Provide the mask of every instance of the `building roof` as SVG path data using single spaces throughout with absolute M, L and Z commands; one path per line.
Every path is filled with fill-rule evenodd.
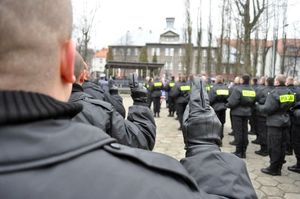
M 131 62 L 113 61 L 109 61 L 105 66 L 106 69 L 113 68 L 130 69 L 159 69 L 163 67 L 165 65 L 162 63 L 154 63 L 136 62 Z
M 95 56 L 97 58 L 106 58 L 107 57 L 108 49 L 109 48 L 103 48 L 100 50 L 96 51 Z

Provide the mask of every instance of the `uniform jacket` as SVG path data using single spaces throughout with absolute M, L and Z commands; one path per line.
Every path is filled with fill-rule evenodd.
M 269 93 L 264 104 L 265 105 L 258 105 L 257 107 L 258 111 L 262 112 L 267 114 L 267 123 L 266 121 L 267 126 L 279 127 L 283 127 L 290 126 L 290 117 L 288 112 L 295 102 L 295 96 L 293 92 L 291 90 L 284 86 L 277 86 L 270 92 Z
M 153 199 L 161 198 L 168 199 L 213 199 L 236 198 L 257 198 L 253 189 L 241 176 L 239 180 L 231 173 L 223 173 L 228 180 L 232 176 L 230 182 L 237 183 L 235 187 L 230 183 L 223 183 L 219 180 L 220 176 L 211 172 L 199 174 L 205 168 L 211 169 L 224 162 L 221 154 L 217 148 L 203 145 L 200 153 L 195 153 L 194 157 L 204 158 L 202 163 L 195 160 L 187 159 L 183 163 L 187 170 L 174 159 L 164 155 L 128 147 L 115 143 L 114 139 L 108 136 L 101 129 L 73 121 L 70 119 L 80 111 L 81 106 L 77 104 L 63 103 L 41 94 L 20 92 L 0 92 L 0 109 L 6 111 L 0 118 L 0 144 L 1 148 L 0 163 L 0 193 L 1 199 L 17 199 L 21 198 L 42 199 L 54 198 L 59 199 L 93 199 L 97 198 L 114 199 L 138 199 L 142 198 Z M 196 178 L 204 175 L 214 186 L 207 187 L 207 183 Z M 206 157 L 214 154 L 219 154 L 221 158 L 207 161 Z M 197 170 L 193 170 L 191 165 L 197 164 Z M 19 104 L 23 109 L 15 109 Z M 243 167 L 235 171 L 243 171 Z M 226 167 L 220 167 L 224 172 Z M 200 164 L 202 168 L 198 169 Z M 35 101 L 34 105 L 31 100 Z
M 179 104 L 184 104 L 188 103 L 190 95 L 191 88 L 190 83 L 186 82 L 179 82 L 175 85 L 174 92 L 174 96 L 172 97 L 176 98 L 176 103 Z
M 95 126 L 101 129 L 112 137 L 118 140 L 119 143 L 133 147 L 141 148 L 149 150 L 153 149 L 155 142 L 156 130 L 156 126 L 152 115 L 149 109 L 146 107 L 135 105 L 129 108 L 128 116 L 126 120 L 114 109 L 112 105 L 106 102 L 99 100 L 95 99 L 91 96 L 83 92 L 81 86 L 74 83 L 72 93 L 70 98 L 70 102 L 76 102 L 82 104 L 83 110 L 78 114 L 74 118 L 74 120 Z
M 160 81 L 154 81 L 150 86 L 151 97 L 154 98 L 160 97 L 162 95 L 161 90 L 165 89 L 164 88 L 164 86 L 162 82 Z
M 266 99 L 268 95 L 274 88 L 273 86 L 259 86 L 256 90 L 256 102 L 261 105 L 265 104 Z M 260 116 L 261 117 L 265 117 L 266 119 L 267 115 L 265 112 L 257 111 L 256 111 L 256 115 Z
M 234 87 L 234 88 L 228 99 L 227 107 L 231 108 L 231 114 L 235 116 L 244 116 L 248 117 L 251 116 L 252 112 L 252 108 L 255 102 L 256 93 L 252 87 L 248 85 L 241 85 Z
M 229 97 L 229 90 L 227 86 L 221 83 L 217 83 L 219 84 L 216 84 L 210 89 L 209 94 L 210 105 L 212 106 L 215 111 L 219 111 L 226 110 L 226 106 L 225 106 L 227 102 L 227 98 Z
M 113 105 L 117 112 L 124 118 L 125 118 L 126 114 L 125 108 L 124 108 L 122 100 L 121 101 L 118 95 L 110 95 L 109 90 L 107 85 L 107 89 L 104 89 L 99 85 L 95 83 L 89 81 L 85 81 L 83 85 L 84 92 L 90 95 L 96 99 L 102 100 L 107 102 Z M 118 97 L 115 97 L 116 96 Z

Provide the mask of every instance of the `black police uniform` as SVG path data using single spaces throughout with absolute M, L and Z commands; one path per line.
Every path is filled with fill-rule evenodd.
M 293 117 L 292 134 L 292 145 L 295 153 L 296 159 L 297 160 L 296 164 L 292 166 L 288 166 L 288 170 L 295 172 L 300 173 L 300 102 L 299 100 L 293 109 Z
M 85 81 L 83 85 L 82 85 L 84 92 L 88 94 L 97 99 L 105 101 L 111 104 L 115 108 L 117 112 L 119 112 L 122 117 L 125 118 L 126 114 L 126 112 L 122 101 L 118 95 L 110 95 L 109 91 L 108 84 L 106 89 L 103 88 L 106 86 L 101 87 L 100 85 L 90 81 Z
M 256 111 L 253 107 L 251 117 L 249 119 L 250 129 L 249 133 L 252 134 L 256 135 L 256 140 L 253 141 L 254 143 L 259 144 L 259 138 L 258 138 L 259 136 L 257 132 L 256 114 Z M 254 84 L 253 83 L 252 87 L 257 94 L 258 90 L 259 89 L 261 88 L 259 87 L 263 87 L 262 85 Z
M 151 108 L 152 100 L 151 95 L 150 88 L 152 84 L 151 82 L 146 82 L 144 85 L 144 86 L 147 90 L 148 91 L 147 96 L 147 103 L 149 108 Z
M 180 125 L 179 130 L 181 130 L 182 129 L 183 115 L 186 107 L 189 101 L 190 92 L 191 88 L 190 84 L 184 81 L 177 83 L 175 88 L 174 91 L 174 96 L 176 99 L 176 109 L 178 116 L 178 120 Z
M 98 100 L 87 94 L 83 92 L 83 90 L 81 86 L 77 84 L 73 84 L 72 94 L 69 101 L 82 104 L 83 110 L 73 118 L 76 121 L 82 122 L 88 124 L 90 124 L 101 129 L 109 135 L 114 138 L 120 143 L 128 146 L 151 150 L 153 149 L 155 142 L 156 130 L 156 126 L 151 112 L 148 107 L 143 106 L 139 105 L 134 105 L 129 108 L 128 116 L 126 121 L 117 111 L 115 111 L 111 104 L 100 100 Z
M 248 139 L 248 120 L 252 113 L 252 108 L 255 102 L 256 93 L 252 87 L 248 85 L 240 85 L 236 87 L 235 87 L 232 92 L 228 99 L 227 107 L 231 108 L 232 120 L 234 132 L 235 132 L 237 141 L 236 150 L 235 154 L 239 157 L 244 158 L 246 157 L 246 150 L 249 142 Z
M 172 117 L 174 116 L 175 110 L 175 100 L 174 95 L 175 81 L 171 81 L 166 85 L 165 90 L 167 93 L 168 91 L 168 102 L 169 116 Z
M 236 134 L 234 133 L 232 116 L 232 111 L 231 108 L 229 112 L 230 118 L 231 128 L 232 132 L 230 133 L 229 134 L 229 135 L 233 135 L 234 137 L 233 143 L 236 145 L 236 140 L 237 140 L 236 138 Z M 236 84 L 232 85 L 229 89 L 229 94 L 230 96 L 235 87 L 239 86 L 239 84 Z
M 216 83 L 211 89 L 209 93 L 209 96 L 210 104 L 216 113 L 222 125 L 220 134 L 221 138 L 222 140 L 224 136 L 224 125 L 226 121 L 226 107 L 227 99 L 229 96 L 229 90 L 227 86 L 222 83 Z
M 77 104 L 59 102 L 50 97 L 41 94 L 24 92 L 0 92 L 0 109 L 5 114 L 0 114 L 0 144 L 1 148 L 0 165 L 0 193 L 1 199 L 10 199 L 29 198 L 33 199 L 48 198 L 64 199 L 68 198 L 77 199 L 92 199 L 101 197 L 107 199 L 138 199 L 142 198 L 153 199 L 161 198 L 168 199 L 196 198 L 194 199 L 257 198 L 246 169 L 245 163 L 236 159 L 228 154 L 220 152 L 218 147 L 212 143 L 199 145 L 195 149 L 193 156 L 182 161 L 184 168 L 174 159 L 164 155 L 128 147 L 115 143 L 114 139 L 108 136 L 101 130 L 92 126 L 72 121 L 71 118 L 81 111 L 81 106 Z M 206 169 L 210 172 L 202 172 Z
M 259 142 L 261 148 L 259 151 L 255 151 L 255 153 L 263 156 L 267 156 L 268 154 L 267 135 L 267 127 L 266 122 L 267 114 L 264 112 L 263 112 L 256 110 L 256 118 L 257 130 L 257 134 Z M 268 95 L 274 88 L 273 86 L 261 86 L 257 89 L 256 102 L 261 105 L 265 104 L 266 99 Z
M 161 105 L 160 100 L 162 94 L 161 92 L 163 89 L 163 83 L 161 81 L 157 80 L 155 81 L 154 81 L 150 88 L 152 101 L 153 101 L 153 107 L 154 117 L 159 117 L 160 115 L 160 109 Z
M 276 86 L 268 95 L 266 101 L 264 105 L 258 105 L 257 108 L 258 110 L 267 114 L 267 121 L 266 121 L 268 137 L 268 150 L 270 158 L 270 166 L 263 171 L 265 171 L 273 175 L 280 175 L 283 163 L 285 158 L 286 144 L 286 137 L 289 130 L 290 122 L 290 117 L 288 111 L 294 104 L 295 100 L 295 96 L 294 93 L 284 86 Z
M 287 134 L 287 140 L 286 155 L 291 155 L 293 154 L 292 139 L 293 141 L 292 131 L 294 123 L 295 123 L 294 120 L 295 119 L 292 111 L 289 111 L 290 115 L 291 125 L 288 133 Z M 300 101 L 300 88 L 295 86 L 292 84 L 288 86 L 287 86 L 295 95 L 295 101 L 296 103 Z

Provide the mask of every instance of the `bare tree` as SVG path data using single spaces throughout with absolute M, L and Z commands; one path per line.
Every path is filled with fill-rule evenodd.
M 229 44 L 230 44 L 231 40 L 231 35 L 232 13 L 232 9 L 231 0 L 227 0 L 226 3 L 227 3 L 225 11 L 225 16 L 227 17 L 226 22 L 227 23 L 226 38 L 228 42 L 226 56 L 227 60 L 225 61 L 227 62 L 226 67 L 226 71 L 227 77 L 230 73 L 230 68 L 231 48 Z
M 264 13 L 262 26 L 263 34 L 264 35 L 262 41 L 262 62 L 261 66 L 260 75 L 265 75 L 266 62 L 266 58 L 268 50 L 269 49 L 267 45 L 268 45 L 268 39 L 270 23 L 269 22 L 269 4 L 269 0 L 266 0 L 266 11 Z
M 222 5 L 221 22 L 221 29 L 219 45 L 217 59 L 217 61 L 216 74 L 220 74 L 224 72 L 222 70 L 223 58 L 223 50 L 224 32 L 225 26 L 224 28 L 225 24 L 225 14 L 224 16 L 225 12 L 226 6 L 227 1 L 225 1 L 227 0 L 223 1 Z
M 283 51 L 280 67 L 280 73 L 283 74 L 284 74 L 285 70 L 285 65 L 286 49 L 286 35 L 285 28 L 287 25 L 287 10 L 288 0 L 283 0 L 281 5 L 282 9 L 282 28 L 283 26 L 282 35 L 282 39 Z
M 192 57 L 193 52 L 192 37 L 192 25 L 190 7 L 190 0 L 185 0 L 185 35 L 184 33 L 185 37 L 185 72 L 187 76 L 190 75 L 191 71 Z
M 91 33 L 95 18 L 98 11 L 100 7 L 100 4 L 97 2 L 93 8 L 90 8 L 90 7 L 87 0 L 83 0 L 85 1 L 82 1 L 83 9 L 83 13 L 81 17 L 82 20 L 80 25 L 76 28 L 78 28 L 80 32 L 80 34 L 77 39 L 77 49 L 82 56 L 85 61 L 88 61 L 89 51 L 89 45 L 91 38 Z
M 246 72 L 250 74 L 251 74 L 251 34 L 261 15 L 265 9 L 266 7 L 265 0 L 259 1 L 261 0 L 235 0 L 235 3 L 237 7 L 239 14 L 242 18 L 242 21 L 244 29 L 243 45 L 244 51 L 244 67 L 242 68 L 242 72 Z M 252 4 L 252 10 L 250 7 Z
M 211 76 L 212 66 L 212 51 L 211 53 L 212 49 L 212 29 L 211 12 L 211 0 L 209 0 L 209 14 L 208 31 L 208 40 L 207 57 L 207 72 L 208 76 Z
M 258 61 L 259 55 L 260 46 L 259 33 L 259 29 L 257 28 L 255 32 L 255 38 L 252 46 L 253 50 L 252 49 L 253 55 L 253 63 L 252 72 L 252 76 L 256 76 L 257 72 Z
M 197 32 L 197 50 L 196 67 L 196 73 L 199 75 L 202 69 L 202 38 L 202 0 L 200 0 L 200 4 L 198 14 Z

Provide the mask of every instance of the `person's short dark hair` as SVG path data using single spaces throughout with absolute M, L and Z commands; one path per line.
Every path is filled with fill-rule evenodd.
M 254 85 L 256 85 L 258 82 L 258 78 L 257 77 L 253 77 L 252 80 Z
M 269 86 L 274 86 L 274 78 L 272 77 L 268 77 L 266 80 L 266 85 Z
M 243 82 L 243 84 L 249 84 L 250 82 L 250 76 L 246 74 L 242 76 Z

